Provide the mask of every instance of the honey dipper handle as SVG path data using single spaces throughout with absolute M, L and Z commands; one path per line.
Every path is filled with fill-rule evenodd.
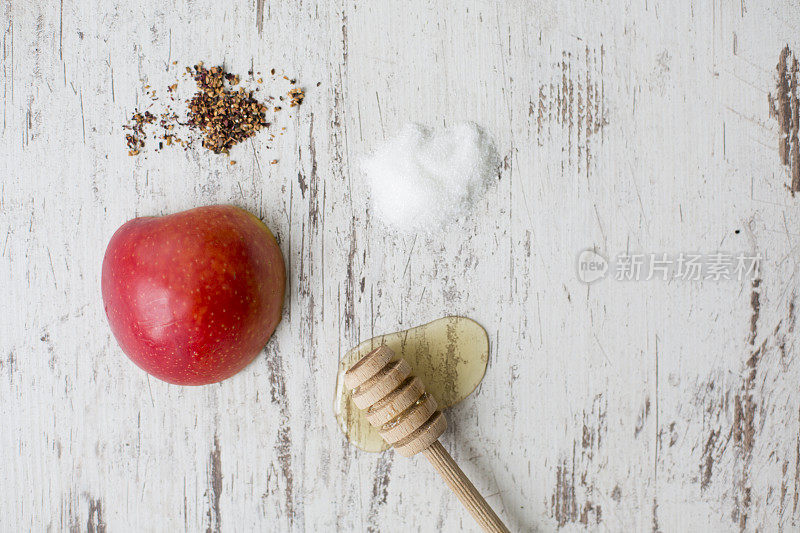
M 477 490 L 439 441 L 437 440 L 422 452 L 480 526 L 487 532 L 494 533 L 509 533 L 508 529 Z

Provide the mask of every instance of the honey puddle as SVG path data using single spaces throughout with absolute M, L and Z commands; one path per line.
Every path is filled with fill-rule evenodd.
M 401 331 L 379 336 L 363 342 L 345 354 L 340 363 L 337 377 L 334 410 L 338 422 L 348 440 L 362 450 L 370 452 L 381 451 L 390 448 L 368 422 L 364 413 L 352 403 L 350 391 L 345 389 L 343 382 L 344 373 L 357 361 L 376 347 L 385 344 L 394 351 L 396 358 L 404 358 L 411 366 L 414 374 L 420 378 L 427 392 L 435 398 L 441 410 L 456 404 L 468 396 L 482 380 L 487 366 L 489 346 L 487 333 L 484 328 L 471 319 L 453 316 L 441 318 L 427 324 Z

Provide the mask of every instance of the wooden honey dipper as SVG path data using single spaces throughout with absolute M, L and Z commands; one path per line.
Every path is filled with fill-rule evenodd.
M 488 532 L 510 532 L 438 440 L 445 430 L 447 423 L 434 398 L 424 390 L 424 386 L 419 378 L 411 375 L 411 366 L 403 359 L 393 360 L 394 352 L 383 344 L 355 363 L 344 375 L 344 385 L 352 391 L 352 399 L 358 408 L 366 411 L 367 421 L 378 430 L 382 438 L 403 456 L 410 457 L 420 452 L 425 456 L 481 527 Z

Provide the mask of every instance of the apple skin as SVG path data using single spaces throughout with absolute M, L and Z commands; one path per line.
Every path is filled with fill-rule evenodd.
M 235 374 L 249 364 L 262 349 L 280 321 L 285 290 L 286 274 L 282 254 L 273 234 L 259 219 L 247 211 L 231 205 L 212 205 L 160 217 L 143 217 L 130 220 L 119 228 L 111 238 L 103 260 L 101 284 L 104 306 L 112 332 L 125 354 L 138 366 L 153 376 L 170 383 L 184 385 L 200 385 L 218 382 Z

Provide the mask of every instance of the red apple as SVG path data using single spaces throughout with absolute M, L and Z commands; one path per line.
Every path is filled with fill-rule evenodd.
M 221 381 L 235 374 L 249 364 L 262 349 L 280 321 L 286 281 L 284 262 L 278 245 L 272 233 L 257 217 L 242 209 L 225 204 L 197 208 L 166 216 L 136 218 L 122 225 L 111 238 L 104 257 L 101 284 L 105 309 L 112 332 L 126 355 L 141 368 L 155 377 L 174 384 L 199 385 Z

